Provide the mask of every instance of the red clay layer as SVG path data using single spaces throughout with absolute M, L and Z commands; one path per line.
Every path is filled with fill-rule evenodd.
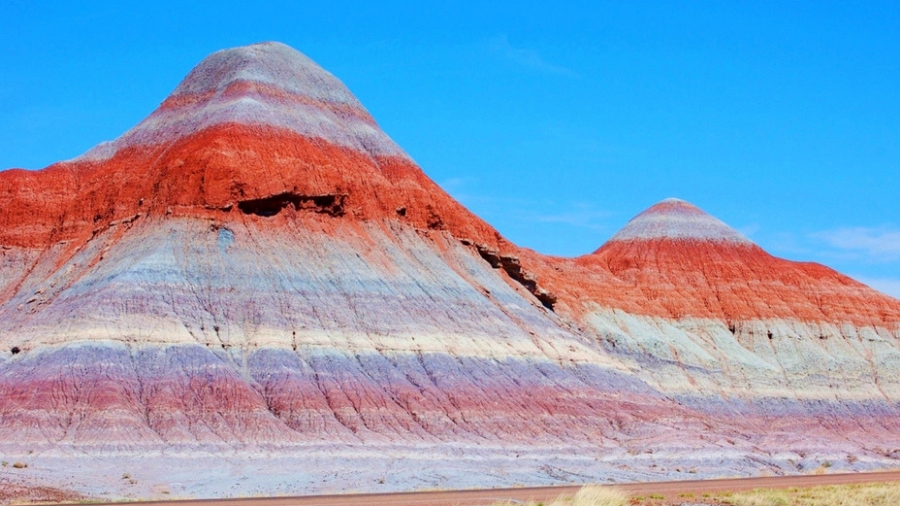
M 142 216 L 240 217 L 240 202 L 285 194 L 314 197 L 331 196 L 342 199 L 341 220 L 396 219 L 423 230 L 446 230 L 454 236 L 488 246 L 507 255 L 520 256 L 525 271 L 537 277 L 538 285 L 557 297 L 559 308 L 579 315 L 587 302 L 632 313 L 677 318 L 692 316 L 734 321 L 758 318 L 793 318 L 801 320 L 895 327 L 900 324 L 900 303 L 822 265 L 776 259 L 753 244 L 680 239 L 611 241 L 593 254 L 574 259 L 551 258 L 513 247 L 493 229 L 447 195 L 414 164 L 402 157 L 377 158 L 277 128 L 228 124 L 207 129 L 169 145 L 125 148 L 108 160 L 63 162 L 39 171 L 11 170 L 0 173 L 0 245 L 42 249 L 61 241 L 84 241 L 111 222 Z
M 379 158 L 272 127 L 227 124 L 211 127 L 167 146 L 125 147 L 108 160 L 61 162 L 39 171 L 11 170 L 0 172 L 0 245 L 42 249 L 61 240 L 86 239 L 98 228 L 116 220 L 129 219 L 140 213 L 145 217 L 171 215 L 206 217 L 212 213 L 226 220 L 228 214 L 239 214 L 239 202 L 286 194 L 313 197 L 332 196 L 342 199 L 342 214 L 348 219 L 360 220 L 389 218 L 403 221 L 419 229 L 449 230 L 455 237 L 464 237 L 498 247 L 501 240 L 496 231 L 452 199 L 411 162 L 401 157 Z
M 527 265 L 534 265 L 542 285 L 577 313 L 585 311 L 585 303 L 620 309 L 628 313 L 678 319 L 686 317 L 712 318 L 731 323 L 754 319 L 786 318 L 809 322 L 848 323 L 860 326 L 874 325 L 894 329 L 900 327 L 900 302 L 820 264 L 795 262 L 773 257 L 754 244 L 677 239 L 610 241 L 595 253 L 572 259 L 549 258 L 529 252 Z

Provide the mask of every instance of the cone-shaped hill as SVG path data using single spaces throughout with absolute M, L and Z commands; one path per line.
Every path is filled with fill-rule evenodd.
M 791 318 L 803 321 L 883 325 L 887 328 L 896 328 L 900 319 L 900 302 L 820 264 L 792 262 L 771 256 L 734 229 L 689 203 L 676 199 L 667 199 L 640 213 L 593 254 L 576 259 L 575 264 L 591 273 L 586 279 L 579 273 L 564 287 L 552 289 L 565 299 L 580 298 L 639 314 L 677 318 L 685 316 L 717 318 L 727 322 L 771 318 Z
M 900 303 L 823 266 L 775 258 L 723 223 L 684 201 L 665 200 L 637 216 L 598 251 L 572 260 L 550 257 L 516 247 L 442 191 L 383 131 L 343 83 L 300 53 L 283 44 L 267 43 L 220 51 L 203 60 L 150 116 L 120 137 L 77 158 L 37 171 L 0 171 L 0 452 L 6 457 L 44 455 L 47 474 L 120 494 L 126 483 L 118 477 L 102 486 L 81 459 L 117 459 L 110 467 L 166 471 L 159 483 L 215 483 L 225 467 L 286 458 L 274 473 L 298 472 L 310 480 L 295 491 L 370 489 L 390 476 L 395 488 L 485 486 L 669 475 L 660 470 L 688 466 L 701 475 L 792 472 L 824 455 L 849 470 L 897 465 L 886 448 L 900 447 Z M 249 478 L 241 493 L 277 492 L 286 480 Z M 238 494 L 225 485 L 205 495 Z M 193 461 L 201 454 L 213 459 L 207 468 Z
M 693 398 L 714 391 L 726 396 L 739 392 L 750 398 L 766 397 L 860 399 L 875 391 L 874 397 L 895 400 L 900 391 L 891 371 L 900 364 L 900 302 L 816 262 L 800 263 L 773 257 L 729 226 L 687 202 L 668 198 L 639 214 L 594 253 L 573 259 L 550 259 L 535 271 L 541 285 L 558 299 L 557 311 L 572 314 L 616 356 L 634 358 L 643 378 L 654 378 L 658 388 Z M 531 253 L 526 264 L 540 264 L 539 256 Z
M 102 144 L 80 157 L 37 172 L 7 171 L 0 173 L 0 243 L 40 248 L 65 240 L 84 240 L 111 223 L 143 217 L 215 215 L 218 211 L 271 216 L 287 208 L 359 219 L 396 218 L 420 229 L 451 229 L 456 236 L 477 239 L 497 247 L 497 234 L 436 186 L 378 126 L 365 109 L 338 79 L 292 48 L 278 43 L 267 43 L 216 52 L 201 62 L 151 116 L 116 140 Z
M 693 241 L 711 243 L 728 243 L 738 245 L 748 245 L 751 241 L 721 221 L 689 203 L 679 199 L 671 198 L 659 202 L 638 215 L 612 237 L 611 242 L 667 240 L 672 241 Z

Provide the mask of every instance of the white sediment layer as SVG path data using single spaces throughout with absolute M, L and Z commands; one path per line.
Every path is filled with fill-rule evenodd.
M 677 395 L 748 399 L 781 398 L 803 400 L 818 399 L 834 401 L 877 400 L 900 403 L 900 380 L 895 373 L 900 367 L 900 329 L 821 322 L 806 322 L 790 319 L 755 319 L 735 323 L 733 331 L 721 320 L 691 317 L 675 320 L 667 318 L 629 314 L 617 309 L 595 307 L 586 319 L 601 338 L 614 347 L 616 357 L 640 372 L 640 376 L 662 391 Z
M 275 127 L 290 130 L 307 137 L 321 140 L 375 156 L 409 156 L 377 126 L 362 105 L 338 79 L 298 51 L 279 43 L 264 43 L 220 51 L 206 58 L 186 77 L 169 98 L 175 105 L 162 107 L 116 140 L 100 144 L 74 160 L 97 161 L 109 158 L 124 147 L 167 144 L 207 128 L 226 123 Z M 230 85 L 242 83 L 266 85 L 285 93 L 283 97 L 253 90 L 237 93 L 226 93 Z M 179 99 L 187 99 L 185 104 L 178 105 Z
M 644 240 L 657 239 L 686 239 L 751 244 L 749 240 L 720 220 L 704 212 L 691 204 L 679 199 L 671 198 L 658 203 L 635 217 L 610 239 L 610 241 Z
M 40 276 L 26 278 L 15 295 L 0 305 L 0 350 L 36 348 L 102 340 L 155 345 L 196 344 L 251 349 L 266 347 L 339 350 L 343 353 L 444 353 L 452 356 L 533 359 L 617 367 L 617 362 L 586 340 L 564 330 L 549 311 L 522 297 L 475 251 L 450 238 L 437 238 L 446 245 L 439 249 L 411 229 L 370 224 L 342 225 L 331 236 L 299 224 L 286 229 L 263 229 L 250 223 L 233 222 L 215 230 L 207 220 L 183 218 L 136 223 L 127 236 L 117 240 L 114 228 L 100 233 L 75 255 L 61 260 L 63 246 L 51 251 L 31 270 Z

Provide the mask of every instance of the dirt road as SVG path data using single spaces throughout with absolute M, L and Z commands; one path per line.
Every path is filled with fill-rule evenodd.
M 580 486 L 558 486 L 550 487 L 398 493 L 380 494 L 327 495 L 311 496 L 226 499 L 190 500 L 130 503 L 120 503 L 124 506 L 312 506 L 400 506 L 404 505 L 427 506 L 482 506 L 502 500 L 526 501 L 530 500 L 545 501 L 563 494 L 574 494 Z M 649 482 L 615 485 L 619 488 L 641 495 L 657 494 L 671 496 L 678 494 L 750 490 L 758 488 L 781 488 L 900 481 L 900 470 L 891 472 L 836 474 L 772 477 L 734 479 Z

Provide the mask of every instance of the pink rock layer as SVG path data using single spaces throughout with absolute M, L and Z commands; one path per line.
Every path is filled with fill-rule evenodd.
M 497 361 L 432 354 L 415 356 L 400 354 L 295 353 L 289 350 L 262 349 L 244 356 L 198 345 L 136 348 L 97 344 L 72 346 L 35 353 L 4 367 L 0 376 L 0 433 L 9 446 L 39 448 L 51 444 L 120 451 L 158 446 L 232 447 L 239 444 L 334 443 L 358 442 L 423 444 L 469 442 L 514 447 L 565 445 L 639 449 L 642 441 L 680 433 L 684 443 L 696 444 L 704 434 L 772 442 L 781 434 L 803 433 L 805 439 L 862 445 L 892 437 L 900 427 L 898 407 L 878 402 L 801 402 L 786 399 L 752 403 L 716 403 L 704 398 L 668 400 L 636 378 L 592 366 L 562 367 L 554 364 L 514 360 Z M 728 448 L 725 442 L 709 442 L 709 449 Z M 708 433 L 709 423 L 716 423 L 716 430 Z
M 512 361 L 496 364 L 474 359 L 462 360 L 447 356 L 397 357 L 379 355 L 297 354 L 280 350 L 262 350 L 248 357 L 245 370 L 238 371 L 228 354 L 194 346 L 131 351 L 118 347 L 94 346 L 60 350 L 41 357 L 41 369 L 68 368 L 63 382 L 55 384 L 32 377 L 4 383 L 3 417 L 17 416 L 19 432 L 7 431 L 8 441 L 42 443 L 47 438 L 79 444 L 100 445 L 207 443 L 318 441 L 342 442 L 363 440 L 424 442 L 474 440 L 496 443 L 505 442 L 583 440 L 603 445 L 603 431 L 613 432 L 609 425 L 592 422 L 611 407 L 651 400 L 650 405 L 661 402 L 641 384 L 632 385 L 632 398 L 623 403 L 620 392 L 610 392 L 607 386 L 612 378 L 601 372 L 584 371 L 595 380 L 586 384 L 560 369 L 547 365 L 550 378 L 540 376 L 533 365 Z M 28 432 L 35 423 L 55 430 L 30 438 Z M 539 391 L 545 394 L 538 403 L 527 399 Z

